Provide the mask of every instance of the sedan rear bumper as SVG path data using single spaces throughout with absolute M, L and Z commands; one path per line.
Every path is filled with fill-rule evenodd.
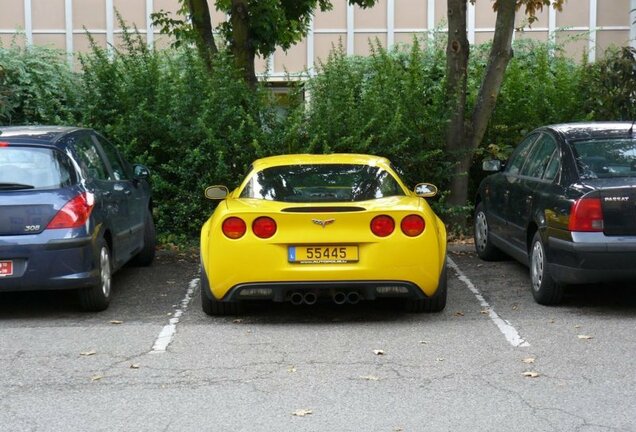
M 12 262 L 13 271 L 12 275 L 0 277 L 0 292 L 46 290 L 75 289 L 88 287 L 99 282 L 98 270 L 96 264 L 94 249 L 91 237 L 78 237 L 67 239 L 48 238 L 47 234 L 42 233 L 34 236 L 22 236 L 18 239 L 5 237 L 0 241 L 0 260 Z
M 549 242 L 550 254 L 549 263 L 552 276 L 559 282 L 573 284 L 595 283 L 607 281 L 636 279 L 636 237 L 609 237 L 601 233 L 573 233 L 573 242 L 550 237 Z

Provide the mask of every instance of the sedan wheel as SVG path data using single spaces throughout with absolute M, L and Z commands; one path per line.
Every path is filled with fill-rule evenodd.
M 99 251 L 98 261 L 99 277 L 98 283 L 92 286 L 79 291 L 79 298 L 82 309 L 86 311 L 101 311 L 106 309 L 109 305 L 111 293 L 112 275 L 112 270 L 110 253 L 107 245 L 103 239 L 98 245 Z
M 535 300 L 538 304 L 549 305 L 558 304 L 562 298 L 563 290 L 563 286 L 555 281 L 550 274 L 547 263 L 545 249 L 539 233 L 536 232 L 533 239 L 530 256 L 530 270 L 532 293 Z
M 474 240 L 476 252 L 481 259 L 488 261 L 493 261 L 499 259 L 501 255 L 500 251 L 494 246 L 493 246 L 489 236 L 489 228 L 487 218 L 482 203 L 479 203 L 476 208 L 474 218 Z

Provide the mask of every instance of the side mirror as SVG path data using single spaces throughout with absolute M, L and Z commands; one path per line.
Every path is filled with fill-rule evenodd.
M 497 172 L 501 170 L 502 169 L 502 165 L 501 161 L 496 159 L 491 159 L 493 160 L 486 160 L 482 162 L 482 168 L 484 171 L 493 172 Z
M 435 185 L 428 183 L 420 183 L 415 186 L 414 192 L 417 196 L 425 198 L 434 196 L 438 194 L 438 189 Z
M 225 186 L 215 185 L 217 186 L 210 186 L 205 189 L 205 198 L 212 200 L 220 200 L 225 199 L 229 194 L 229 189 Z
M 135 164 L 133 167 L 133 176 L 135 180 L 142 180 L 147 179 L 150 177 L 150 173 L 149 169 L 145 166 L 141 164 Z

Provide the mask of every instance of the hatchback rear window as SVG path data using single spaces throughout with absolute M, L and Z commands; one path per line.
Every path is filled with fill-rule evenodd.
M 255 173 L 248 182 L 241 193 L 241 198 L 254 198 L 274 201 L 293 202 L 346 202 L 361 201 L 405 194 L 396 179 L 388 172 L 376 166 L 349 164 L 309 164 L 271 167 Z
M 68 186 L 75 182 L 74 171 L 68 157 L 59 151 L 52 149 L 22 146 L 10 146 L 0 147 L 0 190 L 45 189 L 50 189 Z
M 620 139 L 610 139 L 578 141 L 574 142 L 573 145 L 581 177 L 586 178 L 632 177 L 636 177 L 636 139 L 624 138 Z

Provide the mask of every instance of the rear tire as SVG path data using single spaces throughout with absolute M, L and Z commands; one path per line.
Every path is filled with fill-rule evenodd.
M 563 292 L 563 285 L 555 281 L 549 272 L 548 265 L 546 258 L 545 248 L 539 232 L 536 232 L 533 238 L 530 253 L 530 267 L 531 287 L 533 296 L 536 302 L 543 305 L 555 305 L 561 302 Z
M 156 233 L 152 214 L 148 208 L 144 220 L 144 242 L 142 250 L 132 259 L 132 264 L 136 266 L 150 266 L 154 260 L 156 248 Z
M 107 309 L 109 305 L 111 296 L 112 274 L 112 266 L 109 248 L 103 238 L 98 244 L 98 253 L 97 262 L 99 274 L 99 282 L 91 287 L 81 289 L 78 293 L 81 309 L 85 311 L 97 312 Z
M 405 311 L 412 313 L 422 313 L 426 312 L 431 313 L 443 311 L 446 305 L 447 297 L 447 267 L 445 262 L 444 266 L 439 278 L 438 287 L 435 293 L 432 297 L 424 299 L 407 299 L 405 303 Z
M 490 236 L 490 229 L 485 212 L 483 208 L 483 204 L 480 202 L 476 207 L 474 217 L 474 242 L 477 255 L 484 261 L 495 261 L 502 258 L 502 252 L 493 245 Z
M 210 316 L 218 316 L 239 315 L 242 311 L 241 304 L 238 302 L 225 302 L 214 299 L 209 286 L 209 282 L 202 265 L 201 266 L 200 285 L 202 309 L 204 313 Z

